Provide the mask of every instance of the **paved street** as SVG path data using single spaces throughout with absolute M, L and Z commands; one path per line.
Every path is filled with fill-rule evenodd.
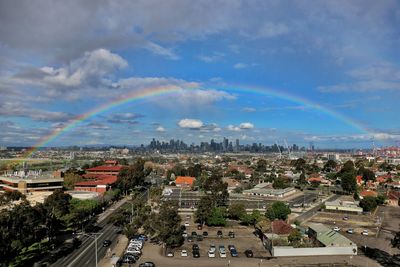
M 95 266 L 95 239 L 85 236 L 81 236 L 82 243 L 79 249 L 74 250 L 73 252 L 55 262 L 51 266 L 57 267 L 61 267 L 88 266 Z M 106 255 L 107 248 L 103 247 L 102 244 L 104 240 L 108 239 L 112 241 L 111 246 L 115 245 L 115 243 L 118 239 L 117 228 L 111 224 L 107 224 L 106 218 L 127 202 L 129 198 L 127 197 L 115 203 L 110 207 L 106 211 L 99 215 L 98 224 L 100 228 L 99 232 L 101 233 L 97 238 L 98 261 Z

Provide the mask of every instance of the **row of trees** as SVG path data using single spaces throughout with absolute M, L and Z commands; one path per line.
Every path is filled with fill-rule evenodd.
M 110 202 L 118 199 L 122 192 L 126 194 L 137 186 L 144 184 L 144 179 L 151 170 L 144 168 L 144 160 L 138 159 L 134 164 L 123 169 L 118 179 L 116 188 L 105 193 L 103 199 L 93 200 L 83 200 L 73 199 L 69 194 L 65 194 L 62 190 L 55 190 L 43 203 L 32 206 L 21 193 L 15 192 L 5 192 L 0 198 L 1 204 L 8 204 L 15 200 L 21 200 L 21 204 L 15 205 L 9 209 L 0 210 L 0 263 L 7 265 L 12 263 L 23 266 L 30 265 L 34 260 L 58 243 L 57 237 L 62 234 L 70 233 L 78 231 L 93 231 L 96 223 L 96 215 Z M 81 181 L 80 175 L 83 174 L 76 170 L 71 170 L 66 174 L 64 187 L 68 188 L 72 188 L 75 182 Z M 130 224 L 127 233 L 135 232 L 134 224 Z M 32 253 L 21 258 L 25 251 L 31 251 Z M 140 214 L 149 214 L 147 209 Z M 101 162 L 95 162 L 92 166 L 103 163 Z M 31 247 L 38 248 L 33 251 Z
M 45 249 L 49 249 L 49 245 L 57 243 L 56 237 L 62 233 L 79 229 L 85 228 L 94 223 L 93 213 L 101 207 L 100 201 L 92 200 L 82 200 L 72 199 L 70 195 L 64 193 L 60 190 L 56 190 L 43 203 L 32 206 L 25 200 L 11 209 L 5 209 L 0 212 L 0 258 L 2 263 L 8 264 L 18 259 L 19 261 L 18 265 L 24 266 L 29 265 L 29 260 L 33 260 L 45 252 Z M 27 255 L 27 259 L 23 259 L 16 257 L 21 253 L 37 243 L 43 245 L 41 250 L 35 252 L 36 254 Z

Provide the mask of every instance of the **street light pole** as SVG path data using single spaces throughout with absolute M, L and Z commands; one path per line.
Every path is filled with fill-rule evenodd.
M 98 235 L 100 235 L 103 233 L 92 233 L 90 234 L 82 233 L 82 235 L 92 238 L 95 240 L 95 266 L 97 267 L 98 265 L 98 256 L 97 243 Z M 92 236 L 93 234 L 94 236 L 94 237 Z

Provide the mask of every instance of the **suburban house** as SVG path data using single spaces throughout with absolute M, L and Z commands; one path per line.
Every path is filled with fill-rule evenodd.
M 196 179 L 195 177 L 185 176 L 178 176 L 175 180 L 175 185 L 178 187 L 192 187 Z

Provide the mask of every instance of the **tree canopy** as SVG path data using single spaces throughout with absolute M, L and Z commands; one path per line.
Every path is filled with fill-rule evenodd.
M 286 220 L 288 216 L 291 212 L 290 208 L 283 202 L 277 201 L 267 208 L 266 215 L 267 218 L 271 220 L 279 219 L 280 220 Z

